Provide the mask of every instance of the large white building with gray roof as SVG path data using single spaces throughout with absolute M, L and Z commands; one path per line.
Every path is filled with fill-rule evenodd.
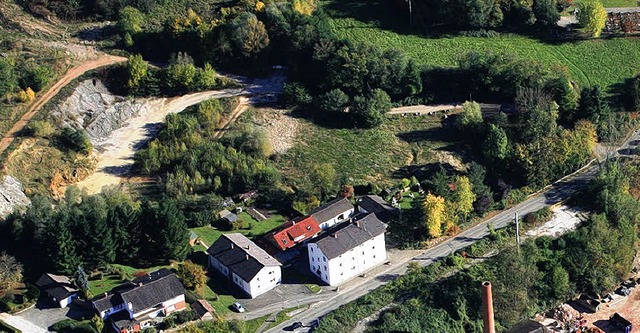
M 327 284 L 333 286 L 338 285 L 383 263 L 387 260 L 385 238 L 386 225 L 377 218 L 375 214 L 371 213 L 366 215 L 361 215 L 350 221 L 342 223 L 327 231 L 321 236 L 308 243 L 309 270 Z
M 226 277 L 252 298 L 256 297 L 270 290 L 281 283 L 281 263 L 271 256 L 265 251 L 243 235 L 239 233 L 234 233 L 223 235 L 208 248 L 209 260 L 209 268 L 213 268 Z

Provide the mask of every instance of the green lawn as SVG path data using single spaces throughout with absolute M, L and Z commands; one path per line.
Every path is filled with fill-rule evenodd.
M 223 290 L 219 290 L 220 286 L 214 286 L 221 293 L 217 294 L 212 290 L 211 286 L 213 286 L 214 281 L 210 279 L 203 288 L 203 292 L 201 296 L 213 306 L 217 314 L 223 317 L 225 314 L 230 312 L 229 306 L 237 301 L 233 296 L 227 294 Z
M 635 7 L 639 6 L 637 0 L 599 0 L 603 3 L 604 7 L 610 8 L 629 7 Z M 574 0 L 574 4 L 585 2 L 584 0 Z
M 271 217 L 264 221 L 259 222 L 253 219 L 248 213 L 244 212 L 238 214 L 239 218 L 243 219 L 247 224 L 247 228 L 238 230 L 228 231 L 221 231 L 210 226 L 199 227 L 189 229 L 192 231 L 209 246 L 219 238 L 224 233 L 232 233 L 239 232 L 250 238 L 258 237 L 270 231 L 285 222 L 285 218 L 275 211 L 270 211 Z
M 386 49 L 401 49 L 421 64 L 434 67 L 452 67 L 456 65 L 456 60 L 462 54 L 473 51 L 497 51 L 513 53 L 523 58 L 566 67 L 570 72 L 576 82 L 582 86 L 598 84 L 607 87 L 634 76 L 640 71 L 640 38 L 620 38 L 589 40 L 554 44 L 545 43 L 532 38 L 513 34 L 504 34 L 499 37 L 483 38 L 455 36 L 451 37 L 433 38 L 410 34 L 404 34 L 382 29 L 374 22 L 363 22 L 346 16 L 331 20 L 333 30 L 339 37 L 358 42 L 367 42 Z
M 338 178 L 349 177 L 357 184 L 376 183 L 382 185 L 396 185 L 400 179 L 408 175 L 392 174 L 403 166 L 414 164 L 423 165 L 434 161 L 438 158 L 433 154 L 435 150 L 446 148 L 457 141 L 441 125 L 439 116 L 404 117 L 398 116 L 392 116 L 380 127 L 375 129 L 361 130 L 325 128 L 301 119 L 295 145 L 277 160 L 277 165 L 289 182 L 301 187 L 314 187 L 315 181 L 308 173 L 314 166 L 323 163 L 332 163 Z

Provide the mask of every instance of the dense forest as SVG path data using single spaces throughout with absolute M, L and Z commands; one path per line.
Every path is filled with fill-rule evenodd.
M 6 252 L 14 256 L 24 263 L 28 263 L 26 273 L 32 277 L 48 271 L 72 275 L 80 265 L 88 271 L 114 263 L 147 266 L 168 262 L 170 260 L 183 260 L 189 251 L 188 244 L 189 236 L 182 211 L 170 200 L 163 199 L 156 203 L 136 200 L 129 195 L 118 190 L 109 190 L 97 195 L 89 196 L 80 193 L 77 189 L 71 188 L 67 191 L 65 198 L 54 206 L 49 198 L 39 196 L 32 198 L 32 203 L 24 214 L 16 213 L 0 224 L 0 252 Z

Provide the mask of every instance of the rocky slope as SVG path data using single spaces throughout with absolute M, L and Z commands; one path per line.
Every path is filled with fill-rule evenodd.
M 16 209 L 20 207 L 26 206 L 30 204 L 30 200 L 26 196 L 23 191 L 22 184 L 16 179 L 10 176 L 5 176 L 0 183 L 0 218 L 4 218 L 11 213 Z
M 108 91 L 107 87 L 98 79 L 91 79 L 81 82 L 79 85 L 69 97 L 52 112 L 52 117 L 61 122 L 63 126 L 70 126 L 77 129 L 82 128 L 86 131 L 94 145 L 100 143 L 107 138 L 115 130 L 124 126 L 125 122 L 145 110 L 149 107 L 147 101 L 130 99 L 120 96 L 114 95 Z

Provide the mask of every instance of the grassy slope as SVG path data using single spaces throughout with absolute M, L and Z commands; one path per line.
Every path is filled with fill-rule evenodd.
M 409 117 L 391 116 L 380 128 L 367 130 L 339 129 L 323 128 L 305 120 L 301 120 L 296 143 L 291 149 L 278 159 L 278 167 L 284 175 L 295 183 L 304 182 L 314 182 L 309 177 L 309 172 L 316 164 L 327 163 L 333 164 L 339 178 L 345 176 L 352 178 L 357 185 L 372 182 L 391 184 L 392 172 L 408 164 L 425 164 L 433 161 L 432 150 L 444 148 L 451 143 L 451 138 L 446 137 L 447 132 L 440 133 L 440 117 Z
M 579 85 L 599 84 L 608 87 L 635 75 L 640 71 L 640 38 L 619 38 L 579 41 L 554 45 L 524 36 L 508 34 L 493 38 L 457 37 L 429 38 L 417 35 L 403 34 L 379 28 L 375 23 L 363 22 L 347 16 L 351 14 L 337 14 L 333 8 L 334 15 L 342 17 L 332 19 L 332 27 L 339 37 L 358 42 L 369 42 L 386 49 L 401 49 L 422 64 L 434 67 L 452 67 L 456 65 L 456 59 L 462 54 L 473 51 L 503 51 L 513 53 L 523 58 L 542 61 L 549 64 L 566 66 Z

